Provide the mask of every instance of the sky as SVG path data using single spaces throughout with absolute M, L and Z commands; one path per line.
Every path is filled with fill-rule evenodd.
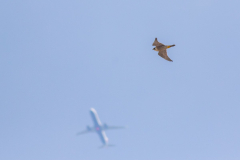
M 0 2 L 0 113 L 0 159 L 11 160 L 111 160 L 240 160 L 240 99 L 240 55 L 239 51 L 240 33 L 240 0 L 227 1 L 221 0 L 185 0 L 181 1 L 175 0 L 162 1 L 152 0 L 124 0 L 120 1 L 106 0 L 68 0 L 37 1 L 27 0 L 18 1 L 10 0 Z M 76 136 L 79 131 L 85 130 L 87 125 L 93 125 L 89 112 L 90 108 L 95 108 L 101 121 L 110 125 L 127 125 L 128 129 L 105 131 L 110 143 L 116 146 L 101 149 L 97 148 L 102 145 L 98 135 L 94 133 Z M 156 51 L 152 50 L 152 44 L 156 36 L 162 44 L 177 46 L 168 49 L 168 55 L 174 62 L 169 62 L 158 56 Z

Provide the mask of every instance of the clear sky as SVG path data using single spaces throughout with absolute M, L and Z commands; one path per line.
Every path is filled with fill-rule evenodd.
M 240 39 L 240 0 L 225 1 L 221 0 L 170 0 L 166 1 L 148 0 L 124 0 L 120 1 L 108 0 L 97 1 L 91 0 L 43 0 L 39 1 L 27 0 L 18 1 L 10 0 L 2 0 L 0 4 L 0 112 L 0 160 L 137 160 L 240 160 L 240 65 L 239 61 L 240 57 L 239 47 Z M 95 134 L 76 136 L 76 133 L 85 129 L 87 125 L 93 125 L 89 112 L 90 107 L 96 109 L 102 122 L 111 125 L 128 125 L 127 129 L 121 130 L 106 131 L 110 143 L 117 146 L 105 149 L 98 149 L 101 144 L 99 137 Z M 162 43 L 170 45 L 175 43 L 175 47 L 168 49 L 168 55 L 174 62 L 169 62 L 158 56 L 152 45 L 155 37 Z

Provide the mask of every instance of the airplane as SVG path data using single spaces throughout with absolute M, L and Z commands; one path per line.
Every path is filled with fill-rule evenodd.
M 100 139 L 103 144 L 104 145 L 99 148 L 101 148 L 111 146 L 115 146 L 113 145 L 108 144 L 108 137 L 106 135 L 105 130 L 114 129 L 118 129 L 127 128 L 124 126 L 109 126 L 106 124 L 102 125 L 102 124 L 95 109 L 93 108 L 90 109 L 90 114 L 94 124 L 94 127 L 87 126 L 86 129 L 87 127 L 87 129 L 78 133 L 77 134 L 77 135 L 81 135 L 87 133 L 95 132 L 99 135 Z

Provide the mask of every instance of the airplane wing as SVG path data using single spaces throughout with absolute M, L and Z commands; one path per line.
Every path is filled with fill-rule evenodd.
M 106 124 L 103 125 L 103 130 L 116 129 L 123 129 L 128 127 L 125 126 L 109 126 Z
M 85 131 L 78 132 L 77 135 L 81 135 L 87 133 L 94 132 L 90 130 L 83 130 Z
M 124 126 L 109 126 L 105 129 L 123 129 L 127 127 Z
M 94 129 L 88 126 L 86 127 L 87 129 L 83 131 L 77 133 L 77 135 L 82 135 L 82 134 L 94 132 Z

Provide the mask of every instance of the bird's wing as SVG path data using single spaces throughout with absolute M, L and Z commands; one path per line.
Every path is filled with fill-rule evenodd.
M 164 46 L 164 44 L 158 42 L 157 38 L 155 38 L 155 40 L 152 45 L 153 46 Z
M 168 57 L 167 52 L 168 51 L 164 50 L 162 51 L 161 51 L 157 54 L 160 56 L 165 59 L 169 61 L 173 61 Z

